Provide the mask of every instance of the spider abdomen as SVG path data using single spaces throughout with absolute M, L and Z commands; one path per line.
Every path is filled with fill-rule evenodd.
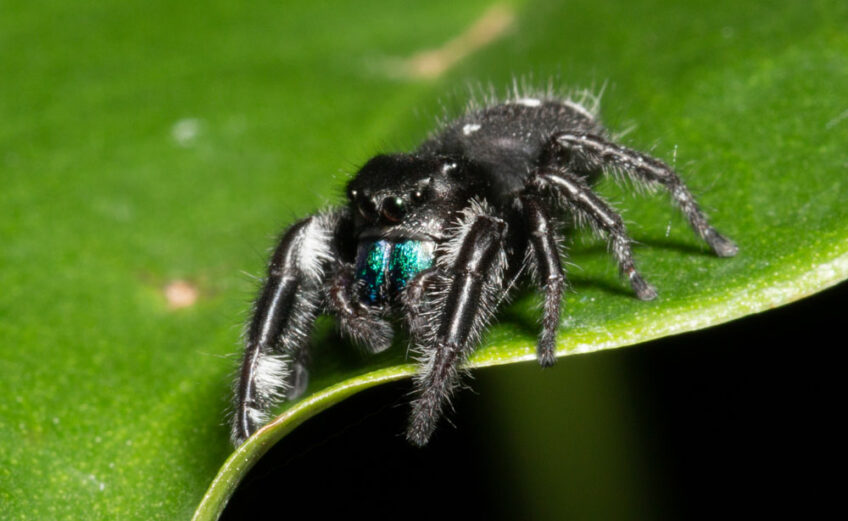
M 361 287 L 360 299 L 367 304 L 378 304 L 386 301 L 393 295 L 404 288 L 414 276 L 433 265 L 435 244 L 430 241 L 409 240 L 399 241 L 378 240 L 359 242 L 355 271 L 355 276 Z

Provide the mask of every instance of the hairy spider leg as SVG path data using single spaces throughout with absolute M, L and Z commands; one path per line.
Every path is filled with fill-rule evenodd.
M 566 133 L 559 134 L 554 138 L 569 154 L 574 162 L 588 170 L 600 169 L 605 172 L 616 170 L 623 172 L 633 181 L 647 185 L 660 184 L 671 194 L 673 202 L 683 213 L 696 233 L 710 246 L 714 253 L 720 257 L 733 257 L 738 251 L 738 247 L 733 241 L 721 234 L 710 225 L 704 213 L 700 209 L 694 197 L 678 175 L 665 163 L 655 158 L 609 141 L 600 136 L 586 133 Z
M 361 302 L 356 286 L 355 265 L 351 263 L 339 263 L 330 283 L 328 305 L 329 311 L 335 314 L 338 318 L 341 332 L 372 353 L 379 353 L 390 347 L 394 333 L 392 325 L 380 316 L 384 306 L 366 305 Z
M 537 347 L 538 360 L 543 367 L 553 366 L 556 360 L 556 336 L 559 326 L 562 300 L 565 288 L 565 276 L 560 257 L 559 245 L 561 242 L 556 233 L 555 227 L 541 198 L 534 192 L 525 192 L 521 198 L 526 226 L 529 233 L 529 241 L 533 254 L 530 260 L 544 294 L 542 325 Z
M 292 398 L 305 390 L 307 375 L 302 359 L 312 327 L 319 312 L 325 267 L 333 256 L 332 243 L 341 216 L 337 214 L 317 214 L 297 222 L 286 231 L 272 255 L 263 288 L 255 303 L 252 318 L 245 335 L 245 349 L 235 395 L 234 414 L 231 436 L 236 447 L 267 421 L 267 411 L 284 398 Z
M 458 235 L 450 241 L 447 253 L 439 259 L 445 263 L 438 266 L 445 277 L 446 287 L 434 308 L 435 334 L 420 339 L 421 369 L 415 378 L 417 397 L 413 400 L 409 426 L 406 435 L 408 441 L 417 446 L 424 446 L 432 434 L 444 407 L 459 382 L 459 367 L 476 345 L 482 331 L 493 312 L 498 298 L 503 292 L 503 273 L 506 263 L 504 247 L 506 225 L 502 220 L 485 214 L 472 206 Z
M 645 280 L 636 268 L 631 246 L 633 241 L 627 233 L 626 228 L 620 215 L 605 201 L 591 190 L 585 178 L 563 169 L 539 171 L 529 182 L 540 189 L 550 189 L 558 196 L 563 207 L 572 211 L 578 223 L 587 223 L 607 236 L 613 255 L 617 262 L 622 276 L 628 279 L 637 297 L 642 300 L 651 300 L 657 297 L 657 290 Z
M 412 338 L 420 338 L 424 336 L 427 328 L 431 327 L 427 319 L 431 308 L 426 297 L 427 292 L 432 289 L 438 277 L 438 271 L 434 268 L 430 268 L 417 274 L 400 294 L 400 301 L 403 315 Z

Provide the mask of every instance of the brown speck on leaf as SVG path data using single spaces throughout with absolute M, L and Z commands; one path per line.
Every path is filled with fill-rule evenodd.
M 164 289 L 164 294 L 170 309 L 179 309 L 189 307 L 195 304 L 198 297 L 198 291 L 196 287 L 187 281 L 181 280 L 175 280 L 168 283 Z
M 515 16 L 511 7 L 504 5 L 494 5 L 462 33 L 447 42 L 438 48 L 425 50 L 418 53 L 400 63 L 401 75 L 426 79 L 432 79 L 441 75 L 462 59 L 492 42 L 504 34 L 514 24 Z

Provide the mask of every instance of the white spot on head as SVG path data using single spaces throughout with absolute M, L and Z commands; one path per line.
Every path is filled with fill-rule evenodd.
M 476 123 L 468 123 L 463 126 L 462 130 L 463 134 L 467 136 L 477 131 L 481 128 L 481 125 Z
M 516 103 L 524 106 L 531 107 L 537 107 L 541 105 L 541 100 L 533 98 L 521 98 L 516 101 Z
M 194 144 L 201 130 L 201 121 L 196 118 L 185 118 L 174 123 L 171 129 L 171 134 L 172 138 L 176 144 L 182 147 L 189 147 Z

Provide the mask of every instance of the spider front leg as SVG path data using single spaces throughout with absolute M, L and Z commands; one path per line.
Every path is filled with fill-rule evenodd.
M 635 266 L 632 250 L 632 240 L 627 232 L 621 216 L 605 201 L 591 190 L 585 179 L 564 169 L 558 170 L 543 170 L 532 176 L 528 182 L 528 187 L 541 191 L 552 191 L 562 206 L 573 212 L 578 222 L 587 222 L 596 230 L 607 235 L 614 256 L 618 264 L 621 275 L 628 279 L 638 298 L 642 300 L 651 300 L 657 297 L 656 289 L 646 282 Z
M 692 194 L 680 178 L 668 165 L 657 159 L 620 145 L 611 142 L 598 135 L 579 133 L 560 133 L 553 139 L 565 152 L 571 163 L 582 171 L 590 171 L 616 169 L 623 172 L 636 182 L 648 185 L 661 184 L 671 195 L 673 201 L 687 218 L 691 226 L 719 257 L 732 257 L 738 252 L 738 247 L 733 241 L 722 235 L 711 226 Z
M 439 275 L 437 269 L 431 268 L 417 274 L 406 287 L 400 296 L 402 313 L 412 338 L 422 338 L 426 336 L 426 330 L 432 326 L 428 323 L 428 313 L 432 310 L 427 300 L 428 291 L 432 290 L 438 279 Z
M 503 274 L 506 263 L 504 248 L 506 225 L 502 220 L 488 215 L 483 206 L 475 204 L 466 211 L 458 234 L 447 243 L 443 255 L 436 259 L 442 287 L 429 293 L 435 301 L 427 321 L 433 325 L 432 332 L 416 340 L 421 356 L 421 370 L 415 378 L 417 397 L 413 402 L 409 426 L 406 435 L 409 442 L 418 446 L 424 446 L 430 438 L 445 405 L 459 381 L 459 367 L 479 340 L 480 335 L 503 291 Z
M 246 330 L 244 354 L 235 388 L 234 409 L 231 436 L 233 444 L 237 446 L 266 422 L 269 409 L 283 399 L 295 397 L 305 389 L 307 376 L 302 361 L 313 324 L 319 312 L 326 268 L 332 258 L 339 255 L 334 250 L 335 241 L 347 220 L 342 211 L 313 215 L 294 224 L 286 231 L 271 258 L 266 279 L 254 306 L 252 317 Z

